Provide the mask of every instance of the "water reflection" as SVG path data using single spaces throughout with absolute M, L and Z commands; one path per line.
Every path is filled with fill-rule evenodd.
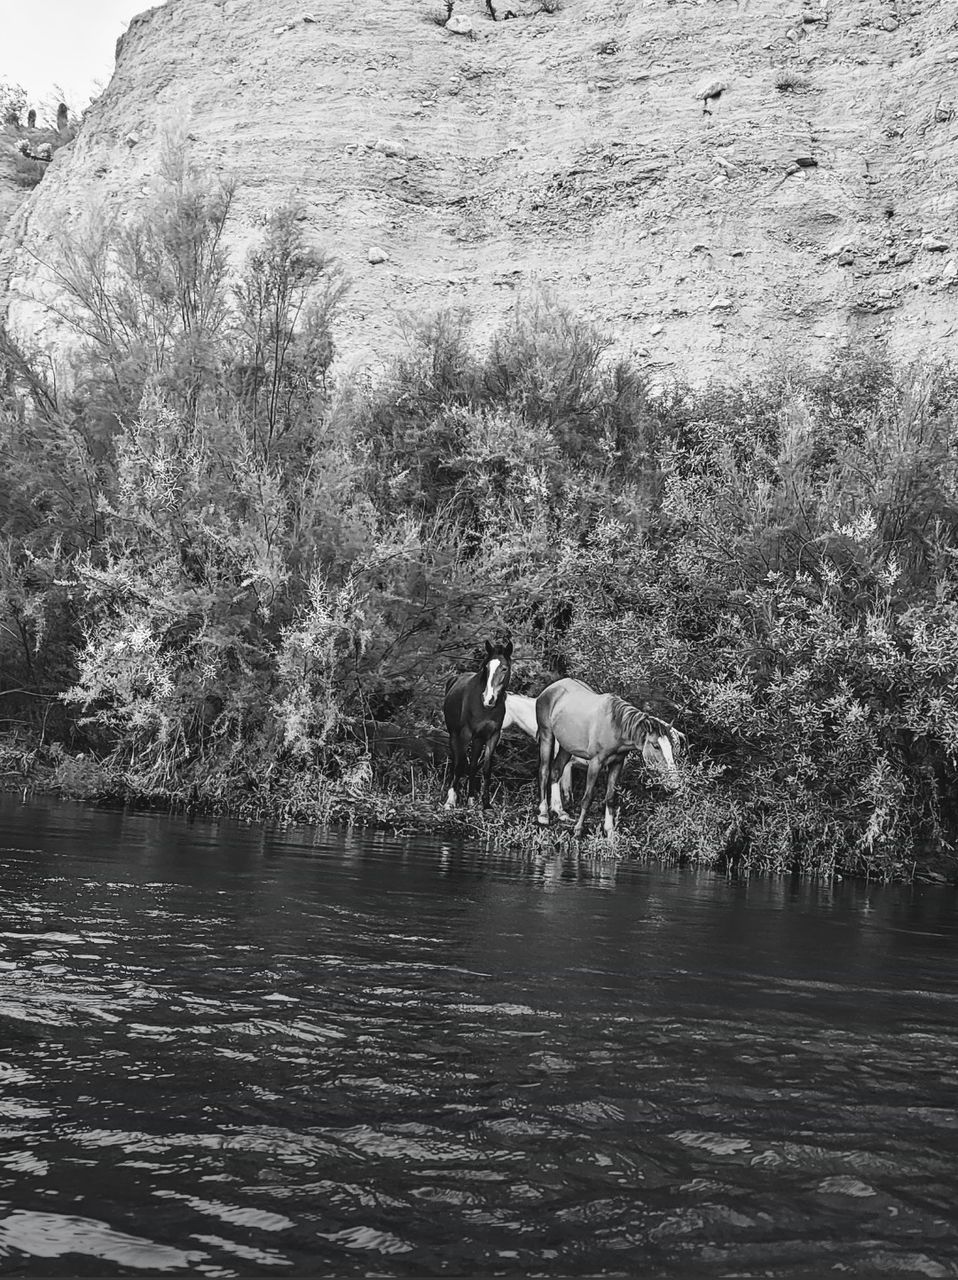
M 837 1268 L 852 1273 L 958 1275 L 958 1166 L 955 896 L 951 890 L 737 879 L 576 858 L 570 850 L 519 855 L 454 843 L 198 823 L 69 807 L 5 805 L 0 812 L 5 871 L 0 897 L 0 1132 L 0 1258 L 5 1269 L 27 1274 L 341 1274 L 753 1274 L 790 1276 Z

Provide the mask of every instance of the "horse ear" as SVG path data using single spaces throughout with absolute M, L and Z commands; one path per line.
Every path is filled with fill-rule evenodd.
M 485 639 L 485 650 L 487 658 L 491 657 L 493 653 L 492 647 L 488 639 Z
M 510 638 L 505 645 L 503 649 L 503 653 L 507 658 L 511 658 L 513 651 L 513 644 Z

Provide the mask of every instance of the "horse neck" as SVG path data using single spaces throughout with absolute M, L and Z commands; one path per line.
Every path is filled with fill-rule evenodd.
M 637 749 L 642 749 L 649 733 L 658 733 L 659 729 L 655 719 L 623 699 L 618 698 L 614 699 L 615 716 L 623 742 Z
M 535 738 L 538 733 L 535 704 L 535 699 L 529 696 L 506 693 L 506 723 L 504 728 L 514 724 L 529 736 Z

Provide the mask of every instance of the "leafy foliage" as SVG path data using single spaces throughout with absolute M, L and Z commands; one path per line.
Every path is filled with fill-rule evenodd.
M 17 126 L 21 125 L 26 110 L 27 96 L 25 89 L 16 83 L 2 81 L 0 85 L 0 124 Z
M 406 787 L 415 821 L 424 821 L 442 747 L 438 708 L 445 675 L 470 665 L 483 638 L 508 629 L 517 643 L 513 687 L 529 693 L 567 672 L 677 719 L 691 743 L 684 794 L 663 800 L 634 775 L 624 802 L 633 849 L 765 868 L 903 875 L 917 856 L 953 848 L 958 737 L 958 450 L 954 372 L 907 368 L 846 351 L 824 372 L 781 371 L 765 382 L 651 393 L 642 368 L 609 360 L 601 337 L 547 294 L 525 298 L 483 351 L 471 343 L 469 315 L 445 311 L 411 326 L 406 351 L 374 385 L 336 385 L 332 378 L 336 310 L 346 285 L 333 258 L 306 243 L 296 208 L 277 209 L 239 267 L 223 249 L 232 190 L 201 181 L 172 141 L 148 217 L 122 223 L 98 216 L 51 261 L 81 344 L 73 389 L 65 395 L 42 363 L 1 333 L 0 645 L 10 721 L 52 747 L 61 783 L 79 795 L 114 794 L 255 811 L 316 814 L 309 796 L 325 795 L 323 814 L 396 811 L 380 784 Z M 533 772 L 527 745 L 504 746 L 501 770 L 507 796 L 527 816 L 511 829 L 527 838 Z

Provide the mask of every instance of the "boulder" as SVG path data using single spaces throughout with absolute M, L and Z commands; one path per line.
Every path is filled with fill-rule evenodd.
M 445 30 L 454 34 L 469 36 L 474 33 L 474 29 L 472 21 L 467 16 L 453 14 L 444 25 Z

